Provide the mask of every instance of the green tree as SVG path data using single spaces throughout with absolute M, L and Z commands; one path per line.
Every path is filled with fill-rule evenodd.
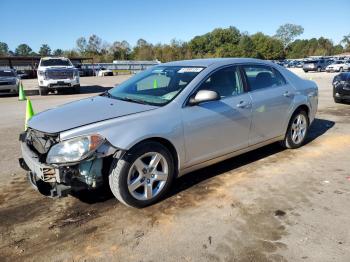
M 343 46 L 339 44 L 339 45 L 334 46 L 333 51 L 332 53 L 335 54 L 340 54 L 344 52 L 344 50 Z
M 120 42 L 119 41 L 115 41 L 110 48 L 109 51 L 112 54 L 113 58 L 113 59 L 124 60 L 128 59 L 130 54 L 131 49 L 130 44 L 126 41 L 124 40 Z
M 51 49 L 47 44 L 43 44 L 40 48 L 39 51 L 39 55 L 42 56 L 49 56 L 51 53 Z
M 149 43 L 145 40 L 144 39 L 140 39 L 137 41 L 137 45 L 134 47 L 133 54 L 134 59 L 139 60 L 151 60 L 155 59 L 154 54 L 154 49 L 153 45 Z
M 257 53 L 256 56 L 257 58 L 273 60 L 277 59 L 281 59 L 284 58 L 284 47 L 281 41 L 277 39 L 264 34 L 260 32 L 257 33 L 251 36 L 253 42 Z
M 344 46 L 344 48 L 346 51 L 350 51 L 350 34 L 343 36 L 343 40 L 342 38 L 341 44 L 345 45 Z
M 281 25 L 277 30 L 275 36 L 277 39 L 281 40 L 285 48 L 297 37 L 302 34 L 303 34 L 304 30 L 303 26 L 292 24 L 286 23 L 288 24 Z
M 8 45 L 4 42 L 0 42 L 0 55 L 4 56 L 9 54 L 9 50 Z
M 241 38 L 238 45 L 238 49 L 241 57 L 257 57 L 256 49 L 255 48 L 254 44 L 250 36 L 246 34 L 242 34 Z
M 32 54 L 32 49 L 26 44 L 20 44 L 15 50 L 15 54 L 18 56 L 28 56 Z
M 63 54 L 63 50 L 61 49 L 57 49 L 53 50 L 52 54 L 55 56 L 62 56 Z
M 102 39 L 96 35 L 94 34 L 89 37 L 87 45 L 87 51 L 90 53 L 95 54 L 99 54 L 101 52 L 102 46 Z
M 77 49 L 80 54 L 84 54 L 87 50 L 87 42 L 85 38 L 86 37 L 79 37 L 76 41 L 76 43 Z

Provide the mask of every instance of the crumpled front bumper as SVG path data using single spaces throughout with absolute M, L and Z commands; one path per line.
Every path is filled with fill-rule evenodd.
M 37 190 L 43 194 L 47 196 L 54 197 L 62 197 L 66 196 L 70 193 L 72 188 L 70 185 L 60 184 L 60 170 L 45 164 L 40 163 L 36 154 L 30 150 L 30 148 L 23 141 L 21 144 L 22 158 L 19 159 L 19 163 L 22 168 L 29 172 L 27 174 L 29 181 L 33 188 Z

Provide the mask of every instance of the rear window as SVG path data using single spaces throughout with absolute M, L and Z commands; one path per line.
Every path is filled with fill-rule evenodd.
M 319 61 L 313 60 L 311 61 L 306 61 L 303 63 L 307 64 L 316 63 Z
M 251 92 L 252 91 L 258 90 L 271 87 L 277 86 L 281 86 L 286 84 L 286 82 L 282 75 L 275 69 L 271 67 L 267 66 L 259 65 L 244 65 L 243 69 L 246 75 Z
M 11 77 L 15 76 L 15 73 L 13 71 L 9 70 L 0 70 L 0 76 L 5 77 Z

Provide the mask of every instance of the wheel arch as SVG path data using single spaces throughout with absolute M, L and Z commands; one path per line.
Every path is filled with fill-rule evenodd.
M 310 113 L 311 111 L 309 105 L 306 104 L 308 103 L 300 103 L 294 107 L 289 111 L 289 115 L 286 119 L 284 125 L 284 129 L 283 129 L 285 133 L 283 134 L 285 135 L 287 131 L 289 124 L 291 120 L 291 119 L 295 113 L 301 110 L 307 111 L 306 112 L 308 117 L 309 125 L 310 123 Z
M 142 143 L 148 142 L 153 141 L 151 142 L 156 142 L 162 145 L 168 149 L 172 156 L 174 161 L 175 171 L 175 176 L 177 176 L 179 171 L 180 166 L 179 159 L 179 155 L 175 147 L 172 142 L 169 141 L 169 140 L 162 137 L 149 137 L 151 138 L 147 138 L 140 141 L 131 146 L 129 150 Z

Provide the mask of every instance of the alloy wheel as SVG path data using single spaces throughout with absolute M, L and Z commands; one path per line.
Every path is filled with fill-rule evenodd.
M 127 183 L 128 189 L 131 195 L 135 198 L 139 200 L 149 200 L 157 196 L 161 192 L 167 181 L 169 173 L 169 166 L 167 162 L 165 157 L 161 154 L 157 152 L 148 152 L 135 160 L 132 165 L 129 171 L 127 179 Z
M 294 120 L 292 124 L 291 130 L 292 134 L 291 136 L 292 140 L 295 144 L 300 144 L 303 140 L 306 134 L 307 126 L 307 122 L 306 118 L 303 114 L 299 114 Z

